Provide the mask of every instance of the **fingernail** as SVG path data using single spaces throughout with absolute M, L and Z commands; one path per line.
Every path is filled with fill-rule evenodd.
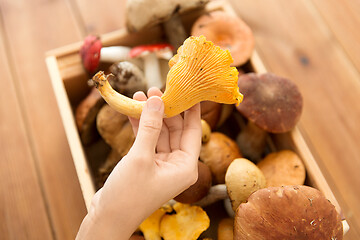
M 156 111 L 159 111 L 161 108 L 163 103 L 162 102 L 161 98 L 156 96 L 154 96 L 150 97 L 147 101 L 147 105 L 148 109 Z

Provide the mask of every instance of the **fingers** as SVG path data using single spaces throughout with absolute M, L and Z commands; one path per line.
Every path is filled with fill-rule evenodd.
M 133 146 L 135 151 L 147 155 L 151 154 L 151 155 L 155 154 L 155 149 L 158 142 L 159 136 L 161 131 L 163 120 L 164 109 L 164 105 L 160 97 L 156 96 L 151 96 L 147 101 L 143 109 L 140 119 L 137 135 Z
M 181 139 L 180 146 L 181 150 L 182 150 L 196 157 L 196 160 L 198 157 L 200 152 L 201 142 L 201 136 L 202 134 L 201 125 L 200 104 L 198 103 L 184 113 L 184 128 Z
M 139 126 L 139 119 L 134 118 L 130 117 L 129 116 L 129 120 L 132 126 L 133 130 L 135 136 L 137 136 L 137 134 Z M 141 91 L 139 91 L 135 93 L 134 92 L 133 99 L 140 101 L 146 101 L 147 99 L 146 95 Z
M 171 151 L 173 151 L 179 149 L 180 149 L 180 143 L 183 130 L 183 119 L 180 114 L 176 116 L 170 118 L 164 119 L 164 121 L 167 127 L 169 134 L 170 147 Z
M 156 149 L 158 153 L 167 153 L 171 151 L 169 139 L 169 132 L 167 127 L 165 126 L 163 126 L 158 140 L 158 145 L 157 143 Z M 163 93 L 157 88 L 153 87 L 148 90 L 148 96 L 156 96 L 161 97 Z

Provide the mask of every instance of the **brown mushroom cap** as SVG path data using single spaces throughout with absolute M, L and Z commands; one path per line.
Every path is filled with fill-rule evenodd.
M 96 122 L 98 131 L 107 144 L 109 144 L 113 149 L 117 150 L 121 157 L 126 155 L 130 149 L 135 139 L 135 137 L 130 123 L 127 116 L 120 113 L 115 110 L 106 104 L 102 107 L 97 116 Z
M 264 159 L 260 161 L 257 165 L 263 173 L 266 179 L 267 185 L 269 187 L 279 187 L 289 185 L 300 185 L 304 184 L 306 173 L 305 167 L 302 161 L 298 155 L 294 152 L 290 150 L 281 150 L 283 151 L 274 152 L 267 155 Z
M 274 133 L 279 133 L 286 132 L 294 128 L 300 118 L 303 104 L 302 96 L 297 86 L 291 81 L 285 78 L 269 73 L 262 74 L 248 73 L 240 76 L 238 82 L 239 89 L 244 93 L 244 100 L 237 108 L 237 110 L 263 130 Z
M 236 212 L 234 228 L 234 239 L 244 239 L 249 240 L 266 239 L 270 240 L 289 239 L 335 239 L 339 240 L 343 239 L 343 230 L 340 215 L 336 212 L 335 208 L 324 196 L 320 191 L 314 188 L 306 186 L 287 186 L 283 187 L 271 187 L 259 190 L 254 193 L 249 197 L 248 202 L 240 205 Z
M 224 134 L 219 132 L 212 132 L 209 142 L 202 145 L 200 153 L 200 158 L 205 164 L 209 166 L 213 176 L 213 183 L 225 183 L 225 177 L 226 171 L 228 167 L 234 159 L 239 158 L 242 156 L 236 142 Z
M 182 203 L 194 203 L 200 200 L 207 195 L 212 184 L 212 177 L 211 172 L 208 166 L 202 162 L 198 161 L 198 179 L 195 184 L 191 185 L 190 187 L 180 194 L 173 199 L 175 200 Z
M 255 45 L 252 31 L 248 25 L 244 21 L 238 17 L 232 16 L 222 11 L 216 11 L 203 15 L 197 19 L 193 25 L 191 32 L 191 35 L 196 36 L 204 35 L 207 39 L 211 41 L 225 50 L 229 50 L 234 60 L 231 66 L 239 66 L 243 64 L 250 59 L 252 53 Z
M 201 104 L 201 118 L 203 119 L 210 125 L 211 129 L 215 129 L 220 118 L 222 109 L 222 104 L 216 102 L 208 101 L 203 101 L 199 104 Z
M 96 129 L 96 117 L 99 111 L 105 102 L 96 88 L 92 88 L 92 89 L 85 99 L 82 100 L 76 109 L 75 116 L 77 126 L 80 134 L 81 140 L 84 145 L 87 145 L 93 142 L 98 136 Z

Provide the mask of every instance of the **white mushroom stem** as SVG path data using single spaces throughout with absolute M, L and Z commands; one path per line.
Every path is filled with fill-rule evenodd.
M 113 62 L 129 60 L 130 59 L 129 54 L 131 49 L 130 47 L 120 46 L 113 46 L 111 47 L 105 47 L 101 48 L 100 53 L 100 61 L 107 62 Z
M 132 58 L 129 55 L 131 49 L 130 47 L 120 46 L 112 46 L 110 47 L 105 47 L 101 48 L 100 53 L 100 61 L 103 62 L 116 63 L 114 62 L 128 61 L 134 64 L 140 68 L 141 69 L 143 68 L 143 64 L 141 60 L 142 59 Z
M 153 87 L 162 88 L 163 84 L 163 83 L 161 75 L 161 71 L 158 57 L 157 57 L 156 53 L 150 53 L 152 52 L 143 55 L 145 56 L 141 57 L 143 58 L 144 62 L 144 67 L 145 77 L 147 81 L 147 86 L 148 88 Z
M 227 191 L 226 185 L 224 184 L 219 184 L 211 187 L 207 195 L 199 201 L 193 204 L 203 207 L 205 207 L 214 203 L 225 199 L 229 197 Z

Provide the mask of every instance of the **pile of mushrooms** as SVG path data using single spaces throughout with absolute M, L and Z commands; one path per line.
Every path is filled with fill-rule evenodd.
M 305 186 L 306 170 L 301 158 L 294 151 L 287 149 L 278 150 L 265 148 L 269 133 L 274 134 L 291 131 L 299 120 L 302 108 L 302 97 L 296 85 L 288 79 L 272 74 L 243 73 L 242 66 L 250 59 L 254 46 L 254 39 L 250 28 L 240 19 L 218 11 L 201 16 L 195 22 L 191 30 L 191 37 L 187 38 L 177 21 L 181 12 L 203 6 L 208 1 L 159 1 L 161 8 L 148 8 L 146 4 L 157 4 L 152 1 L 141 0 L 127 2 L 127 25 L 129 31 L 137 31 L 161 23 L 166 30 L 171 26 L 178 26 L 175 34 L 168 30 L 167 40 L 172 44 L 162 43 L 132 47 L 122 46 L 103 47 L 97 36 L 87 36 L 80 52 L 85 70 L 92 76 L 93 86 L 88 95 L 76 108 L 76 119 L 83 146 L 94 147 L 99 137 L 106 147 L 107 158 L 99 165 L 96 174 L 99 189 L 114 167 L 129 150 L 135 138 L 127 116 L 138 118 L 145 103 L 131 99 L 135 91 L 145 91 L 152 86 L 165 89 L 162 99 L 165 105 L 164 117 L 171 117 L 181 113 L 201 101 L 202 131 L 202 145 L 198 163 L 198 178 L 197 182 L 156 211 L 140 225 L 138 231 L 129 239 L 207 239 L 211 234 L 207 233 L 212 221 L 206 210 L 214 204 L 223 204 L 226 213 L 216 226 L 218 239 L 289 239 L 293 238 L 316 239 L 342 239 L 343 229 L 340 217 L 331 203 L 315 188 Z M 159 59 L 169 60 L 169 69 L 166 80 L 162 78 Z M 107 69 L 102 69 L 102 61 L 113 64 Z M 143 8 L 147 9 L 141 17 L 136 12 Z M 235 26 L 223 28 L 225 24 Z

